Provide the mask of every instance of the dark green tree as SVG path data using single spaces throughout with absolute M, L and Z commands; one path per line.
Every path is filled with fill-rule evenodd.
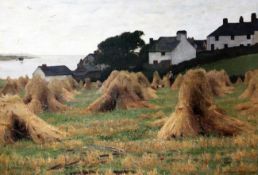
M 98 45 L 98 50 L 95 52 L 96 62 L 102 64 L 106 64 L 110 65 L 112 69 L 122 70 L 123 69 L 127 69 L 138 65 L 142 62 L 140 59 L 139 55 L 136 51 L 136 50 L 140 50 L 144 45 L 145 47 L 145 42 L 140 38 L 145 34 L 141 31 L 135 31 L 133 32 L 129 32 L 121 33 L 123 34 L 117 36 L 111 37 L 102 42 Z

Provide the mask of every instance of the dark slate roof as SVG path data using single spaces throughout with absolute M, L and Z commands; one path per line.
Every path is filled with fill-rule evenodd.
M 253 32 L 258 30 L 258 19 L 256 22 L 252 23 L 253 22 L 234 23 L 230 23 L 224 24 L 217 29 L 208 36 L 223 36 L 240 35 L 251 35 L 255 33 Z
M 43 71 L 46 76 L 57 76 L 68 75 L 72 75 L 72 71 L 67 67 L 63 65 L 55 66 L 49 66 L 43 65 L 38 67 Z
M 176 37 L 161 37 L 157 40 L 153 41 L 153 43 L 152 43 L 150 48 L 150 52 L 170 52 L 174 50 L 177 46 L 179 43 L 179 42 Z
M 77 72 L 89 72 L 100 71 L 100 70 L 96 65 L 90 64 L 80 64 L 82 65 L 78 65 L 76 70 L 74 71 Z

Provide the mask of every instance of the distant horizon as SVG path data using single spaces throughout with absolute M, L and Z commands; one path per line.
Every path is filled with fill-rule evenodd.
M 30 0 L 2 0 L 0 6 L 1 13 L 0 16 L 0 55 L 7 55 L 86 55 L 96 50 L 99 43 L 109 37 L 115 36 L 125 32 L 139 30 L 144 32 L 143 40 L 148 43 L 150 37 L 156 39 L 161 36 L 175 36 L 178 30 L 186 30 L 188 33 L 188 37 L 193 37 L 198 40 L 204 40 L 211 33 L 222 24 L 223 18 L 228 18 L 229 22 L 237 22 L 242 15 L 245 21 L 250 21 L 251 13 L 258 13 L 258 0 L 226 0 L 228 1 L 220 0 L 213 1 L 201 0 L 187 0 L 183 1 L 179 0 L 165 0 L 157 2 L 156 0 L 143 0 L 139 1 L 133 0 L 129 1 L 123 0 L 57 0 L 53 1 L 49 0 L 40 0 L 36 1 Z

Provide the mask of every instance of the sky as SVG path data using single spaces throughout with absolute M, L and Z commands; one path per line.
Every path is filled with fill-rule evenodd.
M 144 38 L 147 43 L 150 37 L 156 39 L 160 36 L 174 36 L 178 30 L 187 30 L 189 37 L 193 37 L 197 39 L 204 39 L 209 34 L 222 24 L 222 18 L 227 17 L 231 23 L 238 21 L 240 16 L 244 17 L 245 21 L 250 21 L 250 17 L 252 12 L 258 13 L 258 0 L 0 0 L 0 54 L 27 54 L 50 55 L 85 55 L 96 50 L 98 43 L 111 36 L 117 35 L 127 31 L 142 30 L 145 34 Z

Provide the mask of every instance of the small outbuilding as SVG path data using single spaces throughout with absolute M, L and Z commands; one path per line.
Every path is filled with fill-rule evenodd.
M 33 72 L 33 76 L 39 76 L 47 81 L 50 81 L 54 79 L 58 79 L 60 80 L 65 79 L 69 77 L 73 77 L 73 73 L 72 72 L 68 67 L 64 65 L 52 66 L 48 66 L 45 64 L 41 65 L 43 66 L 38 66 L 36 70 Z

